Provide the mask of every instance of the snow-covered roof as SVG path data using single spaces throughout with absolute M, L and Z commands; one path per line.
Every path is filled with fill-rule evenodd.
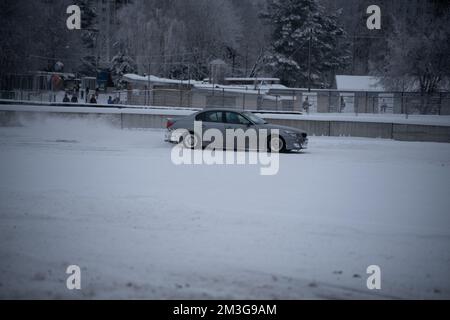
M 223 60 L 219 59 L 216 59 L 212 61 L 209 63 L 212 65 L 226 65 L 226 64 Z
M 362 76 L 340 75 L 336 75 L 336 86 L 338 90 L 359 91 L 385 91 L 385 88 L 381 84 L 380 78 L 372 76 Z
M 213 88 L 216 90 L 223 90 L 228 93 L 249 94 L 268 94 L 271 89 L 288 89 L 285 86 L 276 84 L 274 85 L 258 85 L 256 88 L 252 85 L 214 85 L 214 87 L 208 83 L 197 83 L 193 85 L 195 89 L 206 90 L 212 90 Z M 277 94 L 278 98 L 284 96 L 288 97 L 288 99 L 292 99 L 292 96 L 288 94 L 289 95 L 278 95 Z M 273 97 L 276 99 L 276 96 Z
M 33 73 L 36 75 L 43 75 L 50 76 L 55 75 L 60 76 L 66 78 L 72 78 L 72 79 L 76 77 L 75 74 L 71 73 L 63 72 L 50 72 L 42 71 L 38 71 Z
M 212 84 L 202 83 L 198 83 L 194 85 L 195 88 L 201 90 L 207 90 L 209 91 L 213 89 L 216 90 L 224 90 L 224 91 L 229 93 L 250 94 L 257 94 L 260 92 L 257 90 L 253 90 L 253 88 L 249 89 L 245 86 L 217 85 L 212 86 Z
M 268 78 L 260 77 L 262 78 L 246 77 L 228 77 L 224 79 L 227 81 L 259 81 L 257 82 L 264 81 L 280 81 L 280 79 L 278 78 L 272 78 L 266 77 Z
M 205 89 L 212 90 L 212 84 L 204 81 L 188 80 L 181 80 L 162 78 L 150 75 L 150 77 L 146 76 L 142 76 L 134 74 L 125 74 L 122 78 L 126 81 L 145 84 L 149 82 L 153 83 L 164 84 L 187 84 L 191 85 L 197 89 Z M 213 89 L 223 89 L 227 92 L 239 93 L 256 94 L 265 93 L 272 89 L 286 89 L 286 87 L 280 84 L 270 84 L 258 85 L 256 90 L 253 85 L 221 85 L 215 84 Z M 265 78 L 268 79 L 274 79 L 279 80 L 276 78 Z M 258 80 L 262 80 L 259 77 Z
M 283 90 L 285 89 L 289 89 L 289 88 L 281 84 L 266 84 L 264 85 L 259 85 L 258 88 L 260 88 L 262 90 L 279 89 Z
M 134 74 L 125 74 L 123 77 L 124 80 L 127 80 L 133 82 L 148 82 L 166 84 L 191 84 L 200 83 L 202 82 L 191 80 L 181 80 L 162 78 L 151 75 L 149 76 L 142 76 Z

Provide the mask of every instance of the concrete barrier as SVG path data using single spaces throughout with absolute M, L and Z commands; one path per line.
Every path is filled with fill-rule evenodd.
M 318 136 L 343 136 L 360 137 L 377 138 L 392 139 L 393 123 L 358 122 L 344 121 L 320 121 L 316 120 L 274 119 L 269 119 L 270 123 L 298 128 L 307 132 L 311 135 Z
M 132 129 L 133 128 L 164 128 L 166 123 L 167 118 L 171 116 L 164 115 L 142 114 L 132 114 L 122 113 L 122 128 Z
M 450 142 L 450 126 L 426 125 L 350 121 L 299 119 L 277 119 L 272 116 L 268 121 L 275 124 L 290 126 L 304 130 L 310 135 L 319 136 L 343 136 L 390 139 L 409 141 Z M 164 128 L 167 118 L 176 118 L 181 116 L 180 114 L 169 110 L 162 111 L 154 110 L 150 113 L 143 113 L 127 111 L 126 109 L 122 109 L 109 112 L 96 112 L 66 111 L 62 112 L 58 111 L 10 111 L 6 110 L 0 111 L 0 126 L 18 126 L 23 125 L 28 121 L 38 120 L 42 118 L 83 119 L 89 119 L 97 121 L 104 121 L 118 128 Z
M 450 142 L 450 127 L 441 126 L 423 125 L 399 124 L 393 124 L 393 134 L 392 138 L 396 140 L 407 141 L 417 141 L 440 142 Z
M 330 121 L 330 136 L 349 136 L 360 137 L 377 138 L 392 139 L 392 124 L 390 123 L 359 122 L 341 121 Z
M 268 119 L 267 121 L 271 123 L 281 125 L 288 126 L 296 128 L 303 130 L 307 132 L 311 135 L 320 136 L 330 136 L 330 121 L 314 121 L 306 120 L 284 119 Z
M 54 112 L 14 111 L 0 111 L 0 126 L 6 127 L 9 126 L 24 126 L 27 122 L 31 122 L 40 121 L 50 118 L 65 119 L 81 119 L 86 120 L 100 121 L 106 123 L 111 124 L 115 127 L 120 128 L 121 126 L 121 114 L 91 113 L 78 113 L 58 112 Z

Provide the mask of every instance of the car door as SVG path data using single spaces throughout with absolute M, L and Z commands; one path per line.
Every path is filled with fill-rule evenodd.
M 225 131 L 225 126 L 223 118 L 223 112 L 221 111 L 216 111 L 210 110 L 212 111 L 206 111 L 202 113 L 198 114 L 195 120 L 198 121 L 202 121 L 202 126 L 203 136 L 207 130 L 212 129 L 216 129 L 220 131 L 223 137 L 222 141 L 224 141 Z M 208 140 L 207 141 L 203 141 L 203 145 L 206 146 L 208 145 L 212 142 Z
M 236 112 L 230 111 L 226 111 L 225 113 L 224 111 L 225 121 L 225 130 L 232 130 L 237 131 L 235 130 L 242 129 L 245 133 L 249 128 L 250 130 L 251 123 L 249 120 L 240 114 Z M 237 137 L 234 137 L 233 145 L 237 147 Z M 248 142 L 247 140 L 244 147 L 248 149 Z M 227 143 L 226 139 L 225 140 Z

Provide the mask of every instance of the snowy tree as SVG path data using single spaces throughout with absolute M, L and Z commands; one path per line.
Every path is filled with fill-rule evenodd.
M 442 88 L 446 71 L 443 52 L 448 53 L 445 25 L 440 17 L 449 6 L 448 0 L 399 1 L 381 0 L 377 2 L 382 10 L 382 30 L 370 31 L 366 28 L 367 6 L 373 3 L 369 0 L 150 0 L 143 1 L 113 0 L 101 2 L 97 0 L 1 0 L 0 5 L 0 70 L 4 73 L 21 73 L 37 70 L 53 70 L 56 61 L 64 62 L 64 70 L 85 75 L 95 75 L 99 68 L 112 67 L 103 63 L 107 60 L 103 48 L 106 12 L 97 8 L 106 3 L 114 3 L 108 41 L 111 56 L 124 54 L 136 62 L 137 72 L 181 79 L 193 78 L 201 79 L 209 75 L 209 62 L 215 59 L 224 60 L 236 76 L 279 76 L 287 85 L 308 86 L 310 75 L 313 87 L 328 87 L 335 72 L 361 74 L 376 73 L 391 79 L 403 75 L 414 76 L 425 92 Z M 72 4 L 78 4 L 82 10 L 82 30 L 70 31 L 66 28 L 66 7 Z M 311 75 L 308 71 L 310 47 L 311 51 Z M 435 11 L 427 12 L 430 5 L 435 7 Z M 262 19 L 258 14 L 261 10 L 265 12 Z M 349 41 L 353 50 L 349 53 Z M 352 68 L 346 68 L 352 60 Z
M 79 0 L 75 3 L 79 5 L 82 12 L 82 22 L 81 41 L 81 45 L 84 50 L 85 54 L 81 59 L 81 64 L 79 67 L 79 71 L 82 75 L 86 75 L 91 76 L 95 75 L 98 69 L 98 64 L 99 58 L 96 53 L 96 47 L 98 35 L 97 17 L 98 17 L 95 7 L 92 0 Z
M 345 38 L 345 32 L 338 24 L 338 18 L 335 14 L 326 12 L 317 0 L 270 0 L 266 11 L 262 16 L 273 26 L 272 39 L 273 43 L 271 53 L 266 57 L 275 76 L 280 77 L 285 84 L 293 86 L 310 86 L 324 88 L 329 87 L 334 73 L 338 70 L 346 67 L 350 59 L 350 54 Z
M 34 35 L 34 30 L 25 28 L 25 24 L 19 24 L 21 20 L 25 21 L 33 13 L 34 6 L 26 5 L 24 0 L 19 0 L 15 1 L 11 0 L 0 1 L 0 20 L 2 21 L 0 24 L 0 48 L 0 69 L 1 73 L 24 72 L 31 64 L 25 60 L 25 54 L 27 47 L 35 52 L 36 52 L 37 47 L 31 40 Z
M 243 56 L 238 54 L 233 57 L 229 55 L 230 48 L 234 51 L 240 48 L 242 25 L 234 7 L 229 0 L 195 0 L 173 1 L 149 0 L 136 2 L 123 7 L 119 14 L 120 26 L 116 34 L 116 41 L 124 44 L 130 56 L 134 58 L 138 66 L 138 73 L 150 73 L 164 77 L 204 79 L 209 73 L 208 63 L 215 58 L 230 59 Z
M 394 27 L 388 38 L 388 53 L 379 68 L 377 74 L 382 77 L 383 84 L 389 89 L 399 91 L 416 91 L 421 93 L 421 99 L 419 111 L 424 114 L 430 113 L 435 106 L 432 100 L 433 94 L 441 90 L 448 90 L 450 77 L 450 27 L 448 23 L 450 19 L 450 3 L 446 7 L 441 3 L 436 4 L 430 2 L 423 3 L 422 14 L 419 19 L 407 15 L 402 19 L 392 19 Z
M 68 71 L 74 69 L 80 53 L 79 36 L 76 32 L 69 31 L 66 26 L 66 8 L 73 2 L 69 0 L 38 0 L 34 1 L 18 0 L 2 0 L 0 4 L 0 47 L 0 71 L 6 73 L 22 73 L 37 70 L 44 70 L 53 71 L 55 63 L 60 60 L 65 66 L 64 70 Z
M 379 75 L 384 76 L 384 82 L 386 86 L 396 90 L 406 90 L 417 89 L 423 93 L 432 93 L 442 89 L 441 86 L 450 75 L 450 27 L 448 23 L 450 19 L 450 5 L 444 6 L 440 2 L 436 6 L 430 1 L 423 9 L 420 19 L 413 17 L 405 17 L 402 19 L 392 17 L 394 27 L 388 38 L 388 47 L 389 53 L 385 58 L 379 68 Z
M 112 58 L 111 65 L 111 74 L 114 80 L 120 81 L 121 76 L 125 74 L 131 73 L 135 73 L 137 72 L 137 68 L 136 64 L 132 58 L 126 54 L 124 53 L 120 53 L 118 54 Z

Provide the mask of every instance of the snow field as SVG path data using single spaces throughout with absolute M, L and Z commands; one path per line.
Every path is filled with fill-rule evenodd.
M 373 139 L 311 137 L 308 151 L 298 154 L 281 154 L 280 170 L 277 176 L 260 176 L 258 166 L 175 166 L 170 159 L 171 146 L 163 142 L 164 132 L 159 130 L 120 130 L 91 121 L 49 120 L 16 128 L 0 128 L 0 298 L 263 298 L 450 298 L 450 197 L 450 144 L 413 143 Z M 72 263 L 82 268 L 82 291 L 67 291 L 65 269 Z M 372 291 L 366 288 L 366 268 L 374 263 L 382 269 L 382 290 Z

